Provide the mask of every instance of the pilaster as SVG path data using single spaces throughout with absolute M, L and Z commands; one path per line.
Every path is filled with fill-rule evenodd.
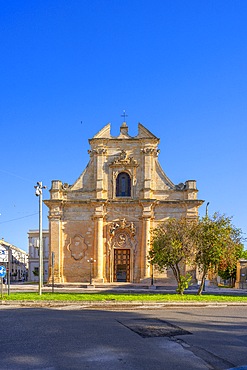
M 103 147 L 98 147 L 100 148 L 93 149 L 93 152 L 96 157 L 96 197 L 97 199 L 101 199 L 103 198 L 104 184 L 104 168 L 105 156 L 107 152 L 107 149 Z
M 142 279 L 146 279 L 151 277 L 151 272 L 150 265 L 148 259 L 148 257 L 150 249 L 150 237 L 151 221 L 153 218 L 153 203 L 149 202 L 146 204 L 147 203 L 142 203 L 143 208 L 142 219 L 142 231 L 143 229 L 142 238 L 142 264 L 141 262 L 142 268 Z
M 94 239 L 95 241 L 94 249 L 94 253 L 96 261 L 97 270 L 94 279 L 94 281 L 100 283 L 100 282 L 104 282 L 104 236 L 103 232 L 104 220 L 104 205 L 100 204 L 95 207 L 94 219 L 95 225 L 95 235 Z
M 152 181 L 153 177 L 153 173 L 152 173 L 154 166 L 154 156 L 157 156 L 159 151 L 158 151 L 156 147 L 146 147 L 141 149 L 141 153 L 142 152 L 144 157 L 143 158 L 144 177 L 143 196 L 145 198 L 152 198 L 153 185 Z
M 62 239 L 62 224 L 61 217 L 62 219 L 62 214 L 61 210 L 56 207 L 56 209 L 50 211 L 50 215 L 48 216 L 49 220 L 50 245 L 49 258 L 49 283 L 53 282 L 52 281 L 52 273 L 51 268 L 52 265 L 51 260 L 52 252 L 54 252 L 54 279 L 55 283 L 63 283 L 63 251 L 62 244 L 63 246 Z

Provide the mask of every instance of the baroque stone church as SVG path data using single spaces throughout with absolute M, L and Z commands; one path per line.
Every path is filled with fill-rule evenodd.
M 138 133 L 136 137 L 129 136 L 127 123 L 123 122 L 120 128 L 120 134 L 116 137 L 111 136 L 109 123 L 90 140 L 89 162 L 86 168 L 72 186 L 54 179 L 50 192 L 50 199 L 44 202 L 49 207 L 50 259 L 49 278 L 51 282 L 51 254 L 54 253 L 54 279 L 56 283 L 90 282 L 90 268 L 94 283 L 106 283 L 121 282 L 134 283 L 149 282 L 152 274 L 151 267 L 148 261 L 148 254 L 150 247 L 150 231 L 168 218 L 184 216 L 192 219 L 198 217 L 198 208 L 204 202 L 197 199 L 196 180 L 189 180 L 176 185 L 167 177 L 158 160 L 159 148 L 158 150 L 159 139 L 140 123 L 138 125 Z M 160 276 L 156 271 L 156 278 L 162 277 L 164 282 L 170 278 L 166 271 Z

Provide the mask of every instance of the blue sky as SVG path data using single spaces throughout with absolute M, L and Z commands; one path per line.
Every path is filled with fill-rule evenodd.
M 246 196 L 247 173 L 246 169 L 247 107 L 247 2 L 243 0 L 182 0 L 124 0 L 50 0 L 0 1 L 1 75 L 0 104 L 1 154 L 0 167 L 0 237 L 24 250 L 28 249 L 27 230 L 38 228 L 38 199 L 34 194 L 34 185 L 40 180 L 50 189 L 52 180 L 58 179 L 73 184 L 88 163 L 88 139 L 93 137 L 106 123 L 111 122 L 113 135 L 117 135 L 122 121 L 121 114 L 125 108 L 128 116 L 129 133 L 133 136 L 137 134 L 137 125 L 139 121 L 161 139 L 159 160 L 168 177 L 176 184 L 195 178 L 199 191 L 198 197 L 206 201 L 199 212 L 204 216 L 206 202 L 210 202 L 209 215 L 217 211 L 233 217 L 233 223 L 247 233 L 246 216 L 247 203 Z M 43 227 L 48 227 L 46 206 L 43 206 Z M 44 190 L 44 199 L 49 198 L 49 191 Z

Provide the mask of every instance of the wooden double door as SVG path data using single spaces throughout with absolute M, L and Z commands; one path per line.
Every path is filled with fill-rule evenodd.
M 115 249 L 114 252 L 114 282 L 130 282 L 130 249 Z

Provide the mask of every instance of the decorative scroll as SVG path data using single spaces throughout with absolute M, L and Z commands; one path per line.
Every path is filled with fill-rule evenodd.
M 183 183 L 179 183 L 178 185 L 175 185 L 176 190 L 184 190 L 186 187 L 187 186 Z
M 70 188 L 70 185 L 67 183 L 66 183 L 62 184 L 63 191 L 64 190 L 66 190 Z

